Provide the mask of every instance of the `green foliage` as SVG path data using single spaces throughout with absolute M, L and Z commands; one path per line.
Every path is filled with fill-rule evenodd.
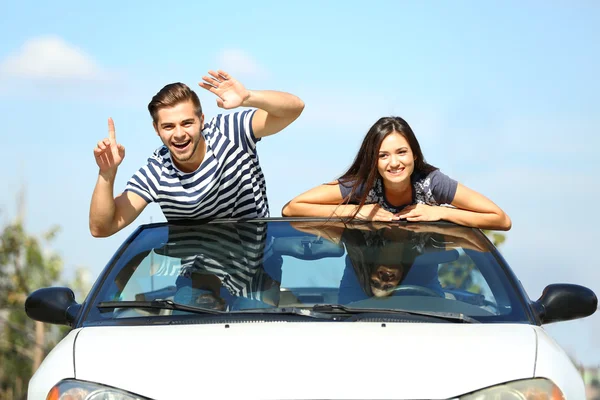
M 463 290 L 473 293 L 481 293 L 482 291 L 481 287 L 474 283 L 474 270 L 477 268 L 467 255 L 462 255 L 459 259 L 451 263 L 446 264 L 441 267 L 438 273 L 439 279 L 442 287 Z M 493 244 L 497 247 L 504 243 L 506 239 L 505 235 L 501 233 L 483 230 L 483 231 Z
M 11 306 L 23 303 L 24 296 L 32 291 L 31 288 L 37 288 L 50 285 L 58 279 L 62 270 L 62 260 L 57 254 L 44 254 L 42 245 L 49 242 L 58 232 L 58 228 L 53 228 L 41 237 L 50 239 L 42 242 L 37 238 L 26 234 L 21 221 L 17 221 L 3 228 L 0 238 L 0 278 L 1 282 L 0 307 Z
M 60 256 L 47 250 L 60 231 L 57 226 L 38 236 L 27 234 L 21 221 L 18 220 L 3 227 L 0 233 L 0 399 L 25 399 L 27 384 L 36 366 L 34 361 L 44 357 L 68 331 L 68 327 L 44 325 L 41 330 L 38 322 L 37 330 L 43 334 L 43 340 L 36 340 L 36 322 L 27 317 L 24 310 L 24 303 L 28 294 L 39 288 L 57 284 L 63 270 L 63 262 Z M 76 289 L 85 290 L 84 279 L 80 277 Z M 83 268 L 78 274 L 83 274 Z
M 477 266 L 466 256 L 461 256 L 459 259 L 451 263 L 446 264 L 441 267 L 438 273 L 440 284 L 445 288 L 450 288 L 467 291 L 473 293 L 481 293 L 481 288 L 474 283 L 474 279 L 473 272 Z
M 506 238 L 505 234 L 498 232 L 487 230 L 483 230 L 483 233 L 491 240 L 494 245 L 494 246 L 498 247 L 504 243 L 506 239 Z

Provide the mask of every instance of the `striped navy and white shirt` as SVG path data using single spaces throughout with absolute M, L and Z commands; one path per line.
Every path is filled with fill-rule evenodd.
M 272 286 L 275 277 L 271 277 L 264 269 L 265 259 L 270 257 L 272 253 L 267 234 L 267 223 L 240 222 L 233 224 L 229 223 L 209 224 L 188 227 L 184 226 L 169 226 L 169 240 L 163 247 L 155 250 L 158 254 L 181 259 L 181 267 L 178 272 L 180 276 L 190 277 L 193 272 L 210 273 L 219 277 L 223 285 L 232 295 L 261 300 L 263 292 Z M 174 272 L 160 268 L 155 275 L 170 275 Z
M 140 195 L 148 202 L 158 202 L 167 220 L 186 219 L 245 218 L 268 217 L 269 213 L 265 181 L 256 150 L 256 144 L 260 139 L 255 137 L 251 126 L 252 118 L 256 110 L 247 110 L 225 115 L 219 114 L 206 123 L 201 133 L 206 141 L 206 154 L 198 170 L 186 174 L 176 167 L 166 146 L 159 147 L 148 160 L 148 163 L 137 171 L 128 182 L 125 189 Z

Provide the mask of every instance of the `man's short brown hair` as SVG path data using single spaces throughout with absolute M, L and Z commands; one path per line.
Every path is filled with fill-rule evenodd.
M 198 118 L 201 118 L 202 114 L 202 108 L 197 94 L 186 85 L 182 83 L 178 82 L 176 83 L 172 83 L 165 86 L 154 96 L 148 105 L 148 109 L 152 117 L 154 123 L 158 123 L 158 111 L 163 108 L 172 107 L 187 101 L 191 101 L 195 107 Z

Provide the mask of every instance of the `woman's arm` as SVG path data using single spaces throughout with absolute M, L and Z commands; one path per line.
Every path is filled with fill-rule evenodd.
M 431 206 L 420 204 L 409 206 L 396 215 L 396 219 L 405 219 L 408 221 L 431 221 L 444 220 L 471 227 L 494 230 L 510 230 L 512 225 L 511 221 L 507 214 L 499 207 L 489 199 L 481 194 L 458 183 L 455 196 L 451 204 L 454 208 L 449 207 Z
M 346 204 L 340 204 L 345 200 L 343 199 L 338 180 L 330 183 L 321 185 L 307 191 L 299 195 L 287 203 L 282 210 L 282 215 L 288 217 L 339 217 L 346 218 L 355 216 L 360 219 L 387 221 L 392 220 L 393 214 L 381 208 L 376 204 L 368 204 L 363 206 L 357 215 L 358 205 Z
M 341 191 L 339 187 L 339 183 L 336 181 L 326 184 L 320 185 L 305 192 L 297 196 L 286 204 L 282 210 L 282 215 L 289 217 L 305 217 L 309 216 L 316 217 L 329 217 L 333 216 L 348 217 L 355 213 L 357 206 L 353 205 L 341 205 L 343 199 Z
M 457 209 L 453 209 L 448 207 L 444 208 L 444 219 L 461 225 L 465 225 L 484 229 L 499 230 L 503 230 L 507 231 L 511 229 L 512 223 L 508 215 L 492 201 L 483 195 L 458 183 L 457 190 L 454 199 L 451 204 Z

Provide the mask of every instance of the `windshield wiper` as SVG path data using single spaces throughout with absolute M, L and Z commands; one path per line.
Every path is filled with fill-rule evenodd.
M 402 309 L 370 308 L 360 308 L 352 307 L 336 304 L 317 304 L 311 308 L 311 310 L 322 313 L 360 314 L 367 313 L 392 314 L 397 314 L 411 316 L 423 316 L 447 320 L 454 322 L 475 323 L 479 323 L 479 321 L 462 313 L 440 312 L 432 311 L 419 311 Z
M 101 309 L 128 308 L 140 308 L 163 309 L 183 311 L 200 314 L 225 315 L 253 314 L 251 315 L 261 314 L 295 315 L 321 319 L 334 320 L 336 316 L 326 313 L 321 313 L 305 308 L 291 307 L 285 308 L 263 308 L 247 309 L 232 311 L 221 311 L 213 309 L 186 305 L 178 303 L 165 299 L 159 299 L 151 301 L 109 301 L 99 303 L 97 307 Z
M 476 319 L 472 318 L 461 313 L 454 313 L 397 309 L 371 308 L 358 308 L 335 304 L 318 304 L 310 308 L 291 307 L 273 308 L 262 308 L 248 309 L 233 311 L 222 311 L 209 308 L 185 305 L 165 299 L 158 299 L 150 301 L 113 301 L 101 302 L 96 306 L 100 309 L 131 308 L 164 309 L 181 311 L 199 314 L 224 315 L 262 314 L 295 315 L 318 319 L 333 320 L 337 320 L 333 314 L 353 315 L 369 313 L 390 314 L 397 314 L 411 316 L 425 316 L 435 318 L 443 319 L 454 322 L 479 323 Z
M 96 306 L 100 309 L 129 308 L 138 308 L 161 309 L 183 311 L 200 314 L 228 314 L 228 312 L 207 308 L 192 306 L 176 303 L 171 300 L 163 299 L 157 299 L 150 301 L 108 301 L 100 303 Z

